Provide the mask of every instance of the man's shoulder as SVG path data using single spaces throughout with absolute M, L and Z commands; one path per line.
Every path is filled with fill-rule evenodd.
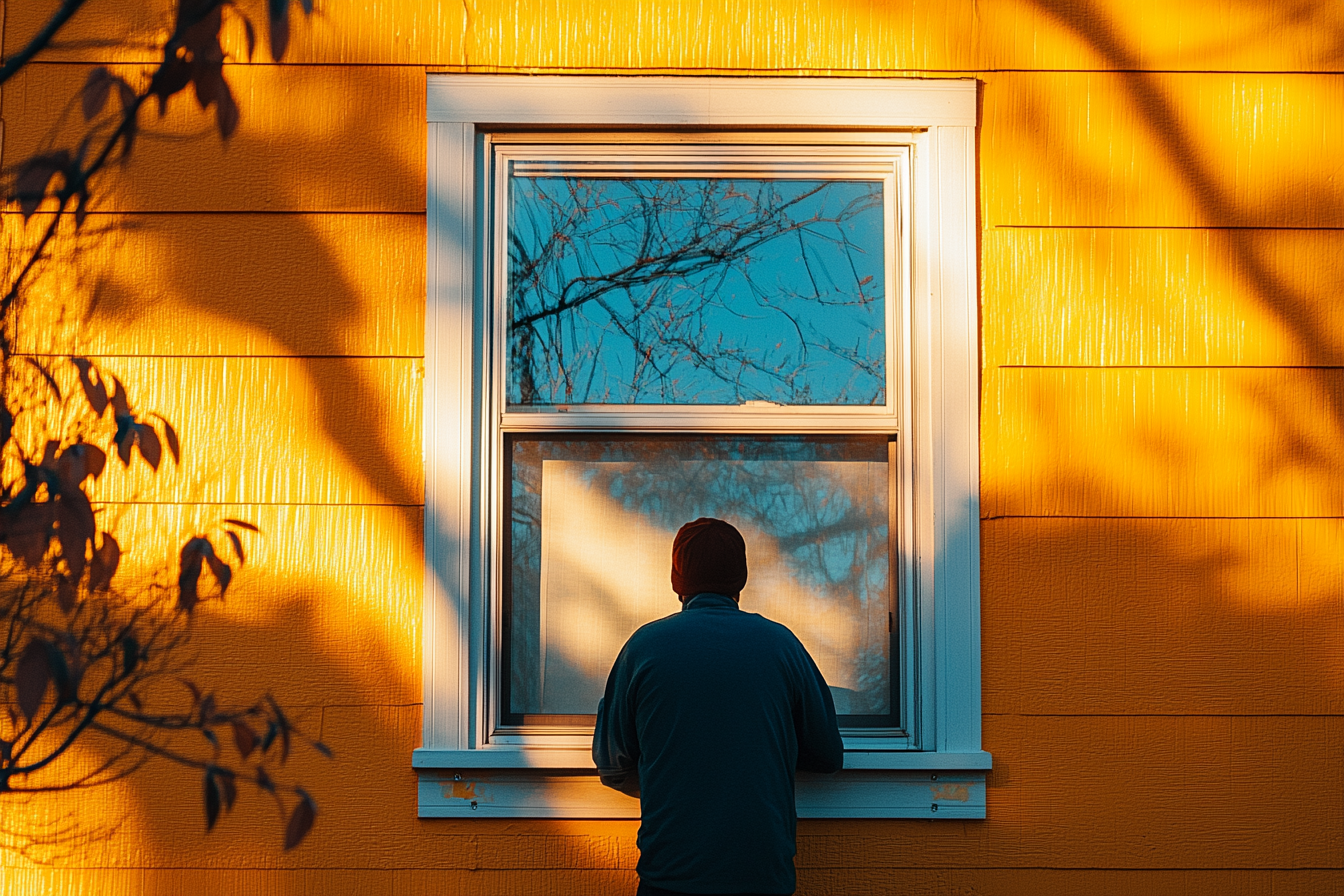
M 680 636 L 696 637 L 711 631 L 718 631 L 738 637 L 746 637 L 759 641 L 766 641 L 784 648 L 803 648 L 798 639 L 786 625 L 749 611 L 737 610 L 729 613 L 707 613 L 703 611 L 679 612 L 644 624 L 629 637 L 628 645 L 633 648 L 674 640 Z

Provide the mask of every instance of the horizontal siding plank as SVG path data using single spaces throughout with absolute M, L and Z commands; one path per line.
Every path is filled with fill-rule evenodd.
M 1344 152 L 1344 79 L 1327 75 L 1269 74 L 997 73 L 984 75 L 980 163 L 982 223 L 987 226 L 1141 226 L 1344 227 L 1344 182 L 1337 175 L 1335 160 Z
M 1304 15 L 1304 8 L 1283 4 L 1245 4 L 1232 0 L 1186 0 L 1175 4 L 1157 0 L 1096 0 L 1086 3 L 1059 3 L 1046 0 L 984 3 L 976 6 L 976 66 L 981 69 L 1260 72 L 1304 71 L 1335 72 L 1344 66 L 1344 52 L 1335 37 L 1344 26 L 1344 11 L 1334 7 L 1314 6 Z
M 454 870 L 402 869 L 389 871 L 342 868 L 289 870 L 109 869 L 86 870 L 31 868 L 0 884 L 2 896 L 27 896 L 36 892 L 62 896 L 230 896 L 243 892 L 257 896 L 437 896 L 448 893 L 464 896 L 496 896 L 501 893 L 535 896 L 590 896 L 595 893 L 633 892 L 638 881 L 633 870 Z M 799 869 L 798 896 L 943 896 L 948 893 L 970 893 L 985 896 L 1174 896 L 1217 893 L 1223 896 L 1336 896 L 1344 893 L 1344 876 L 1333 870 L 1197 870 L 923 869 L 887 868 L 878 870 L 853 868 L 840 870 Z
M 820 879 L 857 881 L 870 873 L 920 868 L 965 870 L 962 880 L 982 869 L 1274 870 L 1339 869 L 1344 862 L 1344 819 L 1337 810 L 1344 777 L 1338 758 L 1344 747 L 1344 718 L 1035 717 L 990 715 L 985 720 L 985 743 L 996 756 L 987 821 L 814 821 L 800 823 L 798 867 Z M 637 823 L 528 820 L 427 820 L 415 818 L 415 776 L 405 760 L 419 736 L 419 707 L 327 707 L 320 732 L 336 753 L 332 762 L 298 750 L 285 771 L 315 794 L 320 814 L 311 840 L 295 853 L 281 853 L 274 806 L 249 789 L 211 835 L 204 834 L 200 807 L 180 794 L 198 792 L 196 774 L 158 764 L 122 785 L 115 800 L 102 790 L 84 798 L 89 821 L 108 815 L 122 822 L 116 831 L 82 850 L 77 865 L 89 869 L 138 867 L 282 870 L 337 868 L 379 870 L 532 872 L 633 871 Z M 52 807 L 71 806 L 78 796 L 53 796 Z M 20 868 L 28 864 L 13 856 L 5 861 Z
M 950 869 L 868 868 L 853 867 L 841 869 L 799 869 L 797 894 L 845 894 L 883 896 L 944 896 L 949 893 L 982 896 L 1197 896 L 1204 893 L 1228 896 L 1336 896 L 1344 893 L 1344 875 L 1334 870 L 1230 870 L 1024 869 Z
M 1344 231 L 1309 231 L 1050 229 L 987 229 L 982 241 L 984 359 L 990 365 L 1344 365 L 1344 307 L 1337 299 L 1344 291 Z
M 1338 598 L 1344 587 L 1344 520 L 1094 520 L 1033 518 L 992 520 L 982 525 L 982 585 L 983 705 L 987 713 L 1344 714 L 1344 607 Z
M 227 142 L 218 137 L 212 110 L 202 113 L 189 89 L 172 100 L 163 119 L 152 104 L 141 112 L 142 131 L 128 165 L 111 167 L 95 185 L 94 211 L 298 211 L 425 212 L 425 82 L 422 70 L 383 66 L 231 66 L 226 77 L 241 112 L 239 127 Z M 51 145 L 76 147 L 83 132 L 82 117 L 68 113 L 88 75 L 87 67 L 76 63 L 29 66 L 3 87 L 4 166 L 12 166 Z M 146 77 L 142 65 L 116 69 L 136 85 Z
M 982 461 L 982 511 L 985 516 L 1344 516 L 1344 369 L 1144 369 L 992 368 L 984 372 L 981 417 Z
M 746 3 L 730 0 L 701 0 L 690 4 L 651 0 L 485 0 L 454 4 L 393 0 L 374 9 L 361 6 L 322 8 L 309 20 L 292 15 L 293 36 L 285 61 L 330 64 L 391 64 L 546 70 L 711 70 L 734 71 L 909 69 L 945 70 L 974 68 L 974 40 L 949 40 L 949 35 L 973 32 L 976 12 L 970 0 L 920 0 L 893 10 L 878 4 L 838 5 L 825 0 L 780 0 Z M 153 56 L 142 48 L 160 31 L 167 11 L 151 8 L 127 17 L 109 3 L 94 3 L 71 23 L 64 42 L 49 57 L 62 60 L 152 62 Z M 6 51 L 12 53 L 24 36 L 36 32 L 49 6 L 31 3 L 14 12 L 6 29 Z M 239 60 L 247 56 L 242 24 L 231 21 L 226 24 L 226 50 Z M 255 22 L 264 23 L 265 13 L 256 3 L 243 5 Z M 108 34 L 116 35 L 120 46 L 106 47 Z M 263 48 L 255 57 L 270 59 Z
M 205 689 L 215 690 L 223 704 L 253 700 L 270 691 L 287 707 L 318 707 L 336 704 L 413 704 L 421 701 L 422 538 L 423 510 L 417 507 L 278 505 L 101 505 L 97 511 L 126 553 L 114 584 L 133 593 L 165 566 L 175 571 L 180 547 L 192 536 L 206 535 L 235 570 L 226 598 L 217 600 L 214 581 L 208 572 L 202 579 L 207 600 L 195 612 L 189 654 L 194 657 L 188 674 Z M 247 562 L 239 566 L 220 522 L 233 517 L 257 525 L 261 533 L 241 533 Z
M 396 504 L 423 504 L 423 468 L 421 456 L 421 360 L 412 358 L 175 358 L 94 357 L 98 367 L 125 384 L 132 410 L 142 416 L 160 414 L 172 423 L 181 439 L 182 464 L 175 464 L 166 451 L 157 475 L 135 455 L 129 469 L 113 459 L 101 478 L 90 486 L 90 497 L 100 502 Z M 38 458 L 47 435 L 36 418 L 23 418 L 16 434 Z M 51 367 L 65 379 L 76 407 L 84 405 L 68 363 L 54 360 Z M 89 438 L 108 445 L 115 427 L 107 413 Z
M 26 869 L 11 880 L 0 882 L 0 896 L 32 896 L 39 893 L 55 896 L 236 896 L 242 892 L 252 896 L 430 896 L 500 896 L 591 896 L 598 893 L 633 892 L 638 883 L 634 871 L 580 870 L 423 870 L 419 869 L 369 870 L 338 867 L 329 869 L 306 868 L 290 870 L 225 869 L 208 871 L 193 868 L 72 870 L 41 868 Z
M 988 780 L 988 816 L 986 822 L 888 821 L 855 826 L 836 821 L 816 821 L 800 830 L 798 866 L 804 868 L 882 868 L 1231 869 L 1340 869 L 1344 862 L 1344 818 L 1338 810 L 1344 771 L 1337 757 L 1344 746 L 1344 719 L 1287 717 L 1167 717 L 1011 716 L 987 715 L 984 724 L 984 747 L 995 755 L 995 768 Z
M 146 355 L 423 355 L 425 297 L 425 224 L 423 215 L 324 214 L 249 214 L 165 215 L 93 215 L 78 235 L 64 236 L 21 310 L 16 347 L 19 352 Z M 28 227 L 38 230 L 50 217 L 40 214 Z M 18 225 L 17 216 L 6 216 L 5 224 Z
M 1271 71 L 1339 71 L 1344 61 L 1336 35 L 1344 26 L 1344 16 L 1334 6 L 1312 6 L 1307 16 L 1296 6 L 1276 4 L 1247 5 L 1230 0 L 1196 0 L 1175 5 L 1154 0 L 1077 5 L 1034 2 L 973 4 L 965 0 L 920 0 L 899 4 L 837 4 L 820 0 L 776 0 L 769 2 L 633 0 L 482 0 L 458 5 L 397 0 L 376 7 L 336 6 L 310 18 L 294 15 L 287 61 L 313 63 L 444 65 L 502 68 L 619 70 L 658 69 L 790 71 L 1032 69 Z M 88 4 L 71 23 L 50 59 L 153 62 L 145 47 L 160 31 L 169 15 L 166 3 L 125 9 L 105 1 Z M 38 30 L 54 3 L 16 3 L 5 31 L 7 55 Z M 241 21 L 228 17 L 225 47 L 238 60 L 246 57 Z M 259 3 L 242 6 L 257 24 L 266 21 Z

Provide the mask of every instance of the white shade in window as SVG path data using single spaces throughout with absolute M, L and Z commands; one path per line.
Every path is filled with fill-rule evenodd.
M 675 532 L 592 485 L 633 464 L 549 459 L 542 462 L 540 622 L 538 704 L 523 711 L 546 714 L 592 713 L 602 693 L 608 671 L 625 640 L 641 625 L 681 609 L 669 579 L 671 547 Z M 768 460 L 764 461 L 682 461 L 665 472 L 686 483 L 718 481 L 687 468 L 707 464 L 752 464 L 755 475 L 767 480 L 814 483 L 816 490 L 861 504 L 872 524 L 842 534 L 820 532 L 812 543 L 784 545 L 748 520 L 724 516 L 741 530 L 748 547 L 749 580 L 740 600 L 742 608 L 786 625 L 800 638 L 830 684 L 840 713 L 884 714 L 890 711 L 889 561 L 886 516 L 889 465 L 877 462 Z M 686 494 L 687 506 L 713 507 L 713 494 Z

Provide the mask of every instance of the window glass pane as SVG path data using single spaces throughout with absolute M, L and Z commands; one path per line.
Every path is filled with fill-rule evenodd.
M 884 182 L 879 179 L 525 176 L 513 172 L 508 181 L 507 401 L 514 406 L 569 404 L 738 404 L 757 400 L 789 405 L 883 405 L 886 400 Z
M 669 578 L 672 541 L 681 524 L 704 515 L 727 519 L 742 532 L 748 547 L 749 578 L 740 606 L 789 626 L 805 645 L 828 680 L 846 725 L 894 725 L 889 544 L 889 443 L 887 437 L 761 437 L 533 438 L 511 438 L 510 547 L 506 587 L 507 667 L 506 722 L 547 721 L 548 717 L 594 713 L 615 655 L 636 627 L 681 609 Z

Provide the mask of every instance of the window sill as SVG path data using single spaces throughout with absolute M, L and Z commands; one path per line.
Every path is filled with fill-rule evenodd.
M 614 819 L 639 817 L 639 801 L 600 785 L 588 751 L 501 748 L 470 750 L 421 749 L 414 750 L 413 765 L 419 772 L 419 817 L 532 817 Z M 928 818 L 983 819 L 985 815 L 985 774 L 992 762 L 987 752 L 928 753 L 908 752 L 846 752 L 845 770 L 835 775 L 798 774 L 797 807 L 800 818 Z
M 589 750 L 503 747 L 487 747 L 473 750 L 452 750 L 420 748 L 413 751 L 412 766 L 417 769 L 537 769 L 561 772 L 591 772 L 596 770 Z M 986 771 L 992 767 L 992 755 L 983 751 L 948 753 L 905 751 L 870 751 L 846 750 L 844 769 L 851 770 L 939 771 L 943 770 Z

